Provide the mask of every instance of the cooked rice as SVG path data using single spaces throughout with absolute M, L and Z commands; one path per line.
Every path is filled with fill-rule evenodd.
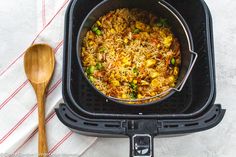
M 127 99 L 141 99 L 151 97 L 159 94 L 175 86 L 178 78 L 179 71 L 179 67 L 181 63 L 180 46 L 178 41 L 166 23 L 166 19 L 159 18 L 152 14 L 146 11 L 138 9 L 130 9 L 124 8 L 112 11 L 101 17 L 99 19 L 87 33 L 83 41 L 82 53 L 81 58 L 86 75 L 96 88 L 106 95 L 118 98 Z

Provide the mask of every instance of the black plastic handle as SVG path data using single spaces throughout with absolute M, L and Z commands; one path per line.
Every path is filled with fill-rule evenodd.
M 152 136 L 148 134 L 135 134 L 132 136 L 130 136 L 130 157 L 154 157 L 153 150 L 153 136 Z

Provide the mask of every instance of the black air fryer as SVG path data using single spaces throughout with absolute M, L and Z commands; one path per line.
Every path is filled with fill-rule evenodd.
M 87 15 L 95 6 L 99 4 L 103 0 L 72 0 L 68 7 L 66 14 L 65 21 L 63 76 L 63 92 L 64 103 L 59 106 L 56 110 L 57 115 L 62 123 L 72 130 L 76 132 L 94 136 L 99 136 L 122 137 L 126 136 L 130 138 L 130 156 L 135 157 L 153 157 L 153 137 L 157 136 L 185 134 L 197 132 L 209 129 L 220 123 L 224 116 L 225 110 L 218 104 L 214 104 L 216 94 L 214 52 L 212 22 L 211 16 L 208 8 L 203 0 L 167 0 L 165 1 L 175 8 L 182 16 L 189 27 L 193 40 L 194 51 L 198 53 L 198 58 L 190 75 L 181 92 L 178 92 L 161 102 L 146 106 L 135 106 L 122 105 L 112 101 L 108 101 L 92 87 L 84 77 L 82 77 L 83 73 L 79 67 L 76 50 L 78 33 L 82 23 Z

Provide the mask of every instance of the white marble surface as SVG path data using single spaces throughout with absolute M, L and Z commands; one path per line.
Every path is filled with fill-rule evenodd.
M 236 117 L 236 53 L 235 49 L 236 45 L 236 1 L 230 0 L 223 0 L 219 1 L 211 0 L 206 0 L 207 3 L 212 13 L 214 25 L 215 51 L 217 76 L 217 94 L 216 103 L 222 104 L 223 108 L 227 108 L 227 112 L 221 124 L 210 130 L 198 133 L 180 137 L 155 139 L 155 156 L 162 157 L 234 157 L 236 153 L 236 124 L 235 126 Z M 37 24 L 31 24 L 30 27 L 27 27 L 34 15 L 34 3 L 30 0 L 13 0 L 6 3 L 0 3 L 0 20 L 2 21 L 7 19 L 9 23 L 0 23 L 0 71 L 4 68 L 5 64 L 14 59 L 17 55 L 15 51 L 17 49 L 24 50 L 36 34 Z M 128 139 L 99 138 L 97 142 L 85 153 L 81 157 L 128 157 L 129 151 L 129 143 Z M 15 20 L 11 18 L 17 15 L 23 15 L 21 19 Z M 22 7 L 24 12 L 19 12 L 18 6 Z M 24 32 L 23 34 L 19 32 Z

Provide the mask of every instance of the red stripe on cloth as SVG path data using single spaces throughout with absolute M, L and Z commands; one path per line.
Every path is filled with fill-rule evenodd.
M 34 130 L 32 134 L 31 132 L 31 135 L 17 148 L 14 152 L 12 156 L 16 155 L 16 154 L 29 140 L 38 132 L 38 128 Z M 45 121 L 46 121 L 46 125 L 54 116 L 55 118 L 56 113 L 54 111 L 52 114 L 47 117 Z
M 53 50 L 56 52 L 57 52 L 59 48 L 63 45 L 63 42 L 65 40 L 60 41 L 62 42 L 59 42 L 58 46 Z
M 14 99 L 14 96 L 18 93 L 19 93 L 20 90 L 24 88 L 22 87 L 25 87 L 26 83 L 27 85 L 29 81 L 27 79 L 25 82 L 12 93 L 0 106 L 0 111 L 13 97 Z M 59 43 L 57 46 L 54 50 L 55 54 L 57 53 L 59 49 L 63 44 L 63 40 L 60 42 Z
M 42 19 L 43 27 L 45 27 L 46 23 L 46 13 L 45 0 L 42 0 Z
M 73 133 L 71 130 L 70 132 L 69 132 L 55 145 L 49 150 L 48 154 L 49 156 L 54 152 L 56 152 L 54 151 L 58 149 L 57 148 L 61 146 Z
M 15 95 L 24 87 L 25 87 L 26 83 L 27 85 L 29 81 L 27 80 L 23 82 L 10 96 L 2 103 L 1 102 L 0 109 L 0 110 L 13 98 L 14 98 Z
M 35 104 L 31 110 L 15 125 L 9 132 L 0 139 L 0 144 L 4 142 L 19 126 L 34 112 L 37 107 L 37 104 Z M 48 92 L 47 95 L 47 96 L 51 94 L 58 86 L 62 81 L 61 77 L 51 88 Z
M 51 23 L 60 12 L 69 1 L 70 0 L 66 0 L 56 13 L 43 29 L 39 32 L 33 40 L 32 45 L 35 41 L 39 36 Z M 24 55 L 25 51 L 20 55 L 8 66 L 7 67 L 6 69 L 1 72 L 0 71 L 0 76 L 1 76 L 11 68 L 20 58 Z

